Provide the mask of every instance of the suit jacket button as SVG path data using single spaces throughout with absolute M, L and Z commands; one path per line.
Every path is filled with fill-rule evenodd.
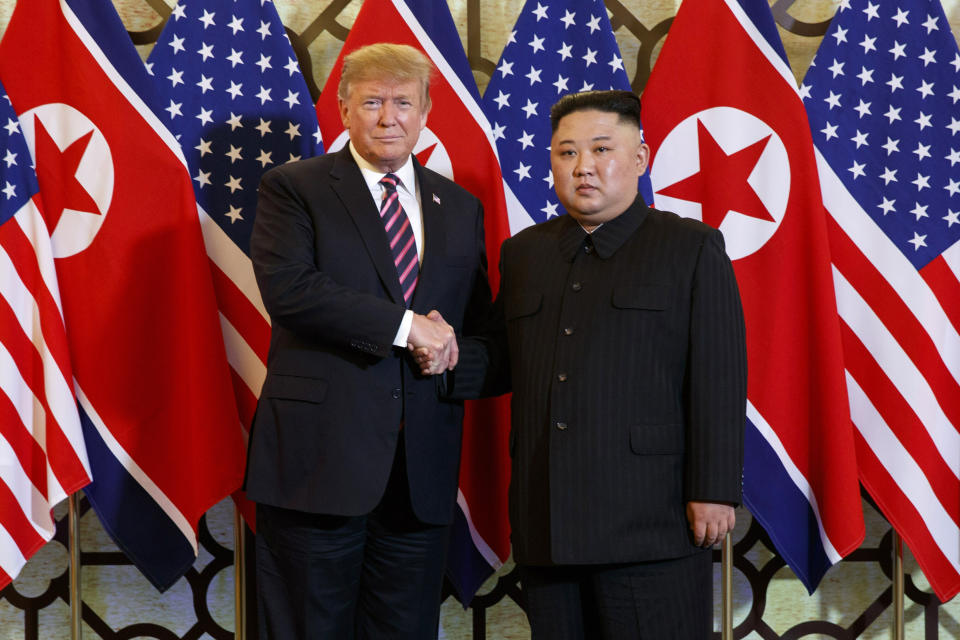
M 571 287 L 574 292 L 580 292 L 582 288 L 582 284 L 579 282 L 576 282 L 572 283 Z
M 573 335 L 574 331 L 574 327 L 567 327 L 563 329 L 563 331 L 564 335 L 569 336 Z
M 559 373 L 557 376 L 557 380 L 560 382 L 565 382 L 567 379 L 567 374 L 563 373 Z
M 557 421 L 556 426 L 557 429 L 562 431 L 567 429 L 567 424 L 564 422 L 558 422 Z
M 401 390 L 398 388 L 394 388 L 392 391 L 392 397 L 395 399 L 399 399 L 401 396 Z

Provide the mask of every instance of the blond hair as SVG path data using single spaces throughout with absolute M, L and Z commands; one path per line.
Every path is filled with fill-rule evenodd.
M 348 98 L 351 84 L 366 80 L 381 80 L 385 79 L 396 82 L 419 81 L 423 90 L 424 108 L 429 109 L 431 102 L 429 92 L 430 80 L 434 67 L 428 58 L 418 50 L 408 45 L 389 43 L 377 43 L 359 48 L 344 57 L 341 77 L 338 87 L 338 96 L 342 101 Z

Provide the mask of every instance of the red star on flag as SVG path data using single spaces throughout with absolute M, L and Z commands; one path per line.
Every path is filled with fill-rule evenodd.
M 65 209 L 88 212 L 96 215 L 100 215 L 97 205 L 86 189 L 76 178 L 77 169 L 93 135 L 93 130 L 89 131 L 62 150 L 48 133 L 40 119 L 35 116 L 35 144 L 37 164 L 37 175 L 43 193 L 44 207 L 43 215 L 50 233 L 54 231 Z
M 743 215 L 772 222 L 776 222 L 751 185 L 747 181 L 770 139 L 770 135 L 740 150 L 728 155 L 719 145 L 699 119 L 697 123 L 700 171 L 660 190 L 656 193 L 673 198 L 702 203 L 702 222 L 718 229 L 728 213 L 733 211 Z
M 418 153 L 415 154 L 418 161 L 421 165 L 426 166 L 429 159 L 432 155 L 437 145 L 436 143 L 435 143 L 427 147 Z

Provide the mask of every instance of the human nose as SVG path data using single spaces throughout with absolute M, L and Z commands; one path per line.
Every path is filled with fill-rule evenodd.
M 593 175 L 594 169 L 594 164 L 590 154 L 578 154 L 576 158 L 576 163 L 574 167 L 574 174 L 576 177 Z
M 388 101 L 387 101 L 382 104 L 380 108 L 378 121 L 381 127 L 389 127 L 396 123 L 397 107 Z

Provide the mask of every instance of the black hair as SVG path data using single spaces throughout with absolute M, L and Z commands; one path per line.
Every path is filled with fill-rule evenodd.
M 560 120 L 567 115 L 574 112 L 588 110 L 594 110 L 618 114 L 621 122 L 634 124 L 637 128 L 642 130 L 640 121 L 641 103 L 639 97 L 630 91 L 622 90 L 608 90 L 606 91 L 592 91 L 570 94 L 563 97 L 551 107 L 550 114 L 552 132 L 556 132 Z

